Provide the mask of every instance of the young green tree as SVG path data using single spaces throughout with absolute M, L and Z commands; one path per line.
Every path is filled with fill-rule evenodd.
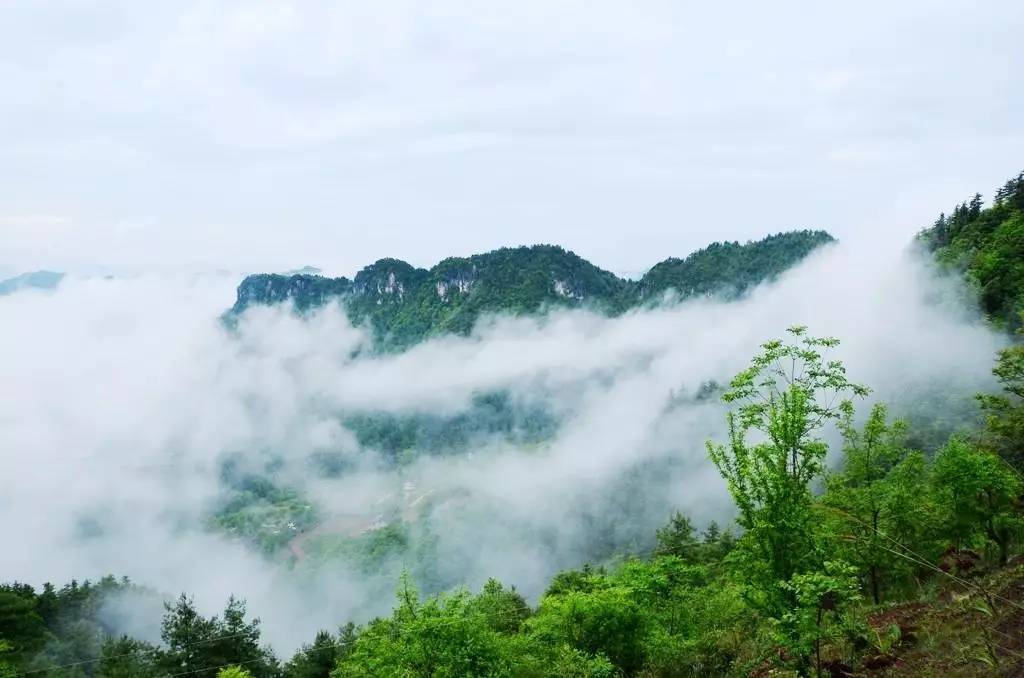
M 29 662 L 45 645 L 50 636 L 36 608 L 36 596 L 31 586 L 16 583 L 0 585 L 0 638 L 6 642 L 6 660 L 16 668 L 20 668 Z
M 672 515 L 668 524 L 656 531 L 657 545 L 655 549 L 655 555 L 671 555 L 679 557 L 685 560 L 694 560 L 700 545 L 696 535 L 696 531 L 690 519 L 676 510 Z
M 1021 480 L 1001 458 L 960 438 L 953 438 L 940 452 L 933 464 L 933 480 L 940 504 L 943 508 L 942 523 L 943 533 L 956 549 L 972 545 L 979 539 L 995 547 L 999 565 L 1007 564 L 1011 546 L 1021 531 L 1022 523 L 1018 505 L 1022 488 Z
M 636 600 L 631 589 L 601 576 L 599 581 L 588 591 L 573 590 L 559 595 L 549 595 L 542 599 L 537 613 L 529 622 L 529 635 L 549 647 L 568 645 L 591 656 L 604 656 L 626 675 L 632 675 L 643 667 L 645 660 L 644 644 L 650 630 L 650 615 Z
M 844 459 L 841 471 L 827 477 L 827 492 L 822 498 L 823 505 L 834 510 L 833 516 L 843 537 L 840 541 L 842 555 L 863 573 L 874 604 L 881 602 L 883 589 L 894 568 L 899 566 L 899 556 L 894 555 L 890 534 L 894 513 L 892 488 L 887 480 L 890 472 L 909 452 L 904 445 L 907 424 L 898 420 L 890 424 L 886 422 L 887 412 L 885 405 L 876 404 L 862 429 L 858 431 L 850 413 L 839 421 L 839 426 L 844 438 Z
M 252 678 L 252 674 L 245 669 L 239 666 L 231 666 L 220 669 L 217 674 L 217 678 Z
M 524 598 L 512 587 L 507 589 L 496 579 L 491 578 L 485 583 L 481 593 L 474 597 L 469 605 L 470 611 L 481 615 L 488 627 L 497 632 L 512 634 L 518 632 L 523 623 L 530 615 L 531 611 Z
M 376 619 L 361 630 L 351 650 L 339 664 L 332 677 L 409 676 L 508 675 L 514 659 L 502 635 L 490 629 L 482 615 L 472 610 L 471 597 L 465 590 L 420 601 L 418 593 L 405 575 L 398 593 L 398 605 L 390 618 Z
M 170 673 L 187 672 L 200 678 L 215 676 L 218 667 L 233 664 L 245 666 L 247 671 L 257 678 L 269 678 L 277 674 L 278 664 L 270 650 L 259 645 L 259 619 L 245 622 L 245 603 L 233 597 L 229 599 L 222 618 L 217 616 L 206 618 L 198 612 L 192 599 L 182 594 L 173 605 L 166 605 L 161 636 L 166 647 L 159 652 L 158 662 L 163 670 Z
M 309 645 L 303 645 L 296 653 L 290 662 L 285 665 L 283 672 L 285 678 L 328 678 L 338 662 L 346 656 L 356 638 L 356 628 L 351 622 L 340 628 L 337 638 L 329 632 L 322 630 L 318 632 L 313 643 Z
M 109 638 L 103 643 L 100 653 L 100 660 L 97 666 L 97 674 L 106 678 L 134 678 L 139 676 L 154 675 L 158 674 L 156 663 L 157 649 L 150 644 L 125 635 L 118 638 Z
M 798 574 L 784 584 L 785 588 L 791 591 L 797 604 L 794 608 L 784 613 L 777 623 L 782 632 L 779 636 L 788 641 L 789 648 L 800 656 L 812 657 L 816 675 L 821 676 L 823 666 L 821 650 L 824 642 L 841 639 L 842 625 L 837 623 L 850 603 L 856 602 L 859 598 L 856 568 L 842 562 L 825 561 L 822 571 Z
M 1005 393 L 1000 395 L 980 395 L 979 399 L 983 409 L 987 413 L 986 430 L 983 440 L 985 445 L 999 454 L 1018 470 L 1024 471 L 1024 345 L 1015 345 L 1000 352 L 993 372 L 1004 388 Z
M 6 640 L 0 639 L 0 678 L 13 678 L 17 675 L 13 664 L 8 659 L 11 649 L 11 645 Z
M 884 483 L 884 497 L 883 501 L 887 514 L 885 533 L 879 535 L 883 540 L 874 543 L 880 548 L 888 547 L 891 558 L 888 567 L 892 577 L 906 582 L 913 581 L 919 583 L 934 572 L 926 565 L 937 559 L 942 548 L 938 535 L 941 511 L 931 478 L 931 467 L 922 452 L 911 452 L 887 474 Z
M 751 602 L 775 621 L 797 613 L 802 607 L 793 579 L 796 575 L 820 572 L 824 563 L 817 545 L 810 484 L 821 476 L 828 447 L 819 434 L 822 428 L 852 412 L 851 397 L 867 395 L 869 389 L 849 381 L 842 362 L 825 359 L 824 353 L 838 345 L 838 339 L 808 337 L 805 327 L 789 328 L 790 344 L 782 340 L 767 341 L 749 366 L 734 378 L 722 399 L 737 406 L 728 414 L 729 444 L 708 443 L 709 455 L 720 471 L 739 510 L 738 523 L 746 530 L 739 542 L 737 563 L 744 581 L 749 582 Z M 797 653 L 805 651 L 797 639 L 791 639 L 791 645 Z M 799 655 L 805 665 L 810 655 Z

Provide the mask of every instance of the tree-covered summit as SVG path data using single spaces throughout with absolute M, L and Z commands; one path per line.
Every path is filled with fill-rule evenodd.
M 931 251 L 942 265 L 963 271 L 978 293 L 983 310 L 997 324 L 1012 329 L 1020 327 L 1021 315 L 1024 311 L 1024 171 L 995 191 L 992 205 L 986 208 L 980 193 L 954 207 L 950 214 L 942 213 L 931 227 L 923 230 L 918 236 L 918 241 Z
M 657 264 L 645 274 L 639 283 L 639 296 L 650 299 L 673 289 L 683 297 L 718 294 L 735 296 L 760 283 L 771 280 L 803 259 L 818 247 L 836 241 L 828 232 L 804 230 L 770 235 L 758 241 L 742 244 L 738 242 L 715 242 L 683 259 L 669 258 Z
M 309 275 L 258 274 L 249 276 L 241 282 L 231 317 L 251 306 L 290 302 L 301 312 L 340 301 L 353 323 L 368 323 L 383 346 L 394 349 L 408 347 L 427 337 L 445 333 L 467 334 L 482 315 L 490 313 L 530 314 L 557 307 L 582 307 L 612 316 L 644 303 L 658 302 L 671 292 L 678 298 L 712 295 L 734 298 L 758 283 L 772 280 L 820 246 L 835 241 L 827 232 L 805 230 L 772 235 L 758 241 L 715 243 L 683 259 L 670 258 L 656 265 L 638 281 L 622 278 L 555 244 L 503 248 L 471 256 L 446 258 L 428 270 L 391 258 L 381 259 L 360 271 L 353 280 Z

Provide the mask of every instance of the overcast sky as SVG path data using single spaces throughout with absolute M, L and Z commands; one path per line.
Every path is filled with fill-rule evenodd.
M 897 1 L 844 3 L 608 2 L 248 2 L 76 2 L 0 1 L 0 273 L 47 267 L 73 271 L 171 269 L 277 270 L 311 264 L 348 276 L 377 257 L 396 256 L 420 265 L 505 245 L 555 242 L 619 273 L 641 271 L 669 255 L 682 255 L 713 240 L 757 238 L 780 229 L 822 227 L 845 239 L 867 234 L 895 244 L 976 189 L 986 194 L 1024 167 L 1024 2 Z

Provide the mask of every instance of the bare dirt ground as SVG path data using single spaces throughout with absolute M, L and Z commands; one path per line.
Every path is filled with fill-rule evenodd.
M 353 537 L 363 533 L 372 528 L 376 522 L 376 516 L 365 514 L 345 514 L 335 516 L 321 523 L 311 530 L 298 535 L 288 543 L 288 548 L 297 561 L 303 560 L 306 556 L 304 545 L 317 538 L 329 535 L 339 535 Z

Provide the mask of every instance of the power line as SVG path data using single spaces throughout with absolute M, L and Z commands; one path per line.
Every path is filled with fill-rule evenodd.
M 921 565 L 952 579 L 965 586 L 975 588 L 987 596 L 992 596 L 1024 611 L 1024 605 L 995 593 L 990 592 L 980 585 L 952 574 L 933 564 L 923 556 L 901 542 L 888 535 L 879 529 L 868 524 L 857 516 L 836 507 L 824 506 L 825 508 L 851 518 L 873 532 L 890 541 L 914 556 L 913 558 L 903 553 L 898 552 L 881 545 L 878 547 L 889 552 Z
M 87 665 L 111 659 L 121 658 L 135 655 L 135 652 L 128 652 L 120 654 L 96 657 L 91 659 L 51 666 L 43 668 L 20 672 L 18 675 L 26 676 L 55 670 Z M 196 641 L 178 646 L 182 648 L 195 646 L 243 636 L 249 634 L 243 633 L 235 633 Z
M 19 672 L 14 675 L 18 676 L 27 676 L 39 673 L 87 665 L 111 659 L 133 656 L 134 652 L 113 655 L 96 657 L 91 659 L 68 663 L 48 666 L 43 668 Z M 253 659 L 210 667 L 205 667 L 188 671 L 169 674 L 169 676 L 177 676 L 188 675 L 204 671 L 243 665 L 264 661 L 266 656 Z M 192 647 L 247 635 L 247 633 L 234 633 L 196 641 L 178 646 L 180 648 Z M 326 645 L 316 647 L 310 645 L 306 651 L 319 651 L 327 649 L 333 649 L 354 642 L 352 639 Z M 457 618 L 449 620 L 437 620 L 433 625 L 446 626 L 457 623 L 466 623 L 468 618 Z M 520 614 L 514 610 L 506 613 L 493 615 L 501 619 L 507 619 L 511 620 L 519 618 Z

